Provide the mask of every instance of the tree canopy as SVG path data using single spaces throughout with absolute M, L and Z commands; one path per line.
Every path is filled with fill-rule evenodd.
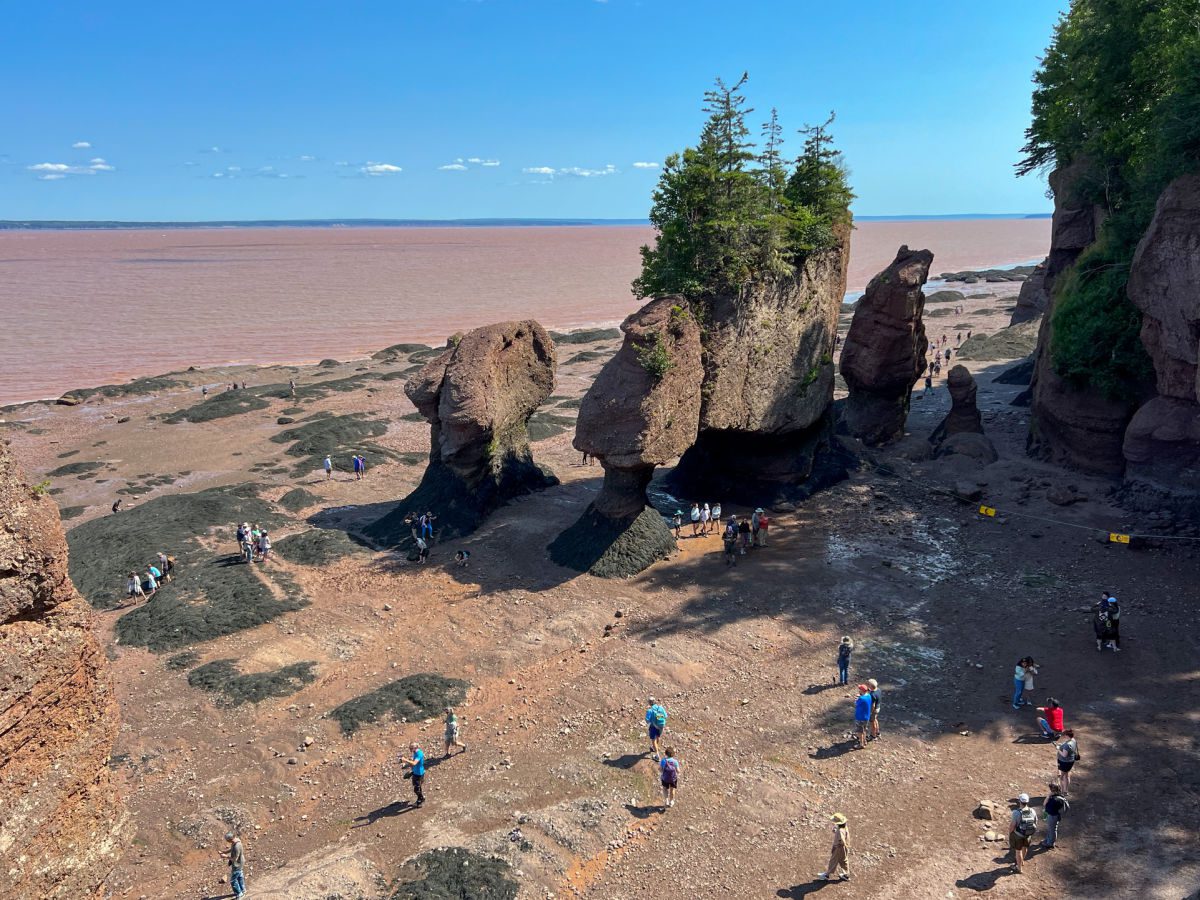
M 650 217 L 659 234 L 653 247 L 642 247 L 643 270 L 632 286 L 637 297 L 677 293 L 694 300 L 736 292 L 756 281 L 791 275 L 808 254 L 833 246 L 837 241 L 837 226 L 850 224 L 849 204 L 853 198 L 842 157 L 833 147 L 829 131 L 833 115 L 820 125 L 802 129 L 805 139 L 801 153 L 795 160 L 785 161 L 783 133 L 775 108 L 761 130 L 761 146 L 752 141 L 744 92 L 747 74 L 731 86 L 719 79 L 705 97 L 706 120 L 696 146 L 667 157 L 655 192 Z
M 1125 295 L 1129 269 L 1137 242 L 1150 221 L 1158 195 L 1175 176 L 1200 169 L 1200 5 L 1194 0 L 1076 0 L 1060 20 L 1034 80 L 1032 120 L 1017 171 L 1022 174 L 1078 163 L 1087 169 L 1078 199 L 1100 205 L 1109 213 L 1097 241 L 1056 284 L 1052 354 L 1057 371 L 1078 385 L 1097 387 L 1113 398 L 1125 395 L 1149 375 L 1149 362 L 1139 340 L 1140 316 Z

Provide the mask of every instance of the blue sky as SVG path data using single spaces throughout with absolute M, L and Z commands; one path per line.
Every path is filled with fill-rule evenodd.
M 0 36 L 0 219 L 217 219 L 359 217 L 645 217 L 661 159 L 695 140 L 702 120 L 701 96 L 716 75 L 734 80 L 747 69 L 756 126 L 774 104 L 793 136 L 785 150 L 799 150 L 795 129 L 837 110 L 834 134 L 851 168 L 858 215 L 1041 212 L 1049 208 L 1042 179 L 1011 174 L 1029 115 L 1030 78 L 1065 0 L 933 0 L 909 5 L 871 0 L 466 0 L 125 2 L 11 0 Z

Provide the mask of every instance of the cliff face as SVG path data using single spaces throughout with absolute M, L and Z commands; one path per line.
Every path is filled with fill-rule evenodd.
M 101 897 L 105 880 L 122 852 L 127 816 L 109 781 L 108 759 L 118 727 L 118 711 L 101 649 L 90 629 L 90 609 L 67 577 L 67 547 L 53 501 L 36 495 L 26 484 L 5 446 L 0 445 L 0 764 L 0 897 L 74 900 Z
M 1157 396 L 1137 410 L 1124 436 L 1123 451 L 1127 462 L 1126 481 L 1149 488 L 1172 506 L 1195 506 L 1200 496 L 1200 368 L 1197 364 L 1200 353 L 1200 173 L 1176 178 L 1159 198 L 1154 218 L 1138 246 L 1130 271 L 1127 295 L 1143 314 L 1141 339 L 1155 367 Z
M 1122 447 L 1124 430 L 1137 404 L 1133 402 L 1110 400 L 1094 389 L 1077 389 L 1056 374 L 1050 352 L 1053 339 L 1054 286 L 1058 278 L 1096 238 L 1105 216 L 1102 209 L 1082 199 L 1089 172 L 1086 161 L 1078 161 L 1051 174 L 1050 183 L 1055 199 L 1050 252 L 1044 264 L 1043 282 L 1048 304 L 1039 332 L 1032 388 L 1031 431 L 1027 449 L 1033 455 L 1098 474 L 1118 476 L 1123 473 L 1125 462 Z
M 927 340 L 923 320 L 924 298 L 923 289 L 934 254 L 927 250 L 912 251 L 903 245 L 892 264 L 874 277 L 856 307 L 841 356 L 841 371 L 849 388 L 844 417 L 850 433 L 872 446 L 901 437 L 908 412 L 912 388 L 926 367 Z
M 811 476 L 818 450 L 826 436 L 834 383 L 833 342 L 846 283 L 850 235 L 847 227 L 834 248 L 811 255 L 793 277 L 754 286 L 735 297 L 716 298 L 711 305 L 704 340 L 704 377 L 699 435 L 694 445 L 685 453 L 669 479 L 674 490 L 682 496 L 720 498 L 728 502 L 769 503 L 787 494 Z

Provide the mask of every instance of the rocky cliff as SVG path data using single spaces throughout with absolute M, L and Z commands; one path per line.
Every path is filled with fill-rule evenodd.
M 365 529 L 368 537 L 386 544 L 399 544 L 412 533 L 406 518 L 412 513 L 434 512 L 439 533 L 447 537 L 470 533 L 498 506 L 515 496 L 557 483 L 532 460 L 527 429 L 528 420 L 553 390 L 556 362 L 554 343 L 538 322 L 528 320 L 489 325 L 471 331 L 428 363 L 405 384 L 405 392 L 431 425 L 431 446 L 429 462 L 420 485 L 389 514 Z
M 1197 363 L 1200 353 L 1200 173 L 1175 179 L 1160 196 L 1153 219 L 1137 249 L 1130 272 L 1127 295 L 1143 315 L 1141 339 L 1154 365 L 1157 395 L 1136 411 L 1125 433 L 1123 445 L 1127 482 L 1151 489 L 1152 497 L 1171 506 L 1195 509 L 1200 496 L 1200 373 Z
M 1050 184 L 1055 200 L 1050 252 L 1045 262 L 1043 281 L 1048 303 L 1039 332 L 1032 395 L 1031 427 L 1028 448 L 1033 455 L 1098 474 L 1118 476 L 1123 472 L 1125 463 L 1122 447 L 1124 430 L 1137 405 L 1135 401 L 1114 401 L 1092 388 L 1077 388 L 1058 375 L 1052 359 L 1054 290 L 1058 278 L 1095 239 L 1105 217 L 1103 209 L 1085 200 L 1091 172 L 1087 161 L 1078 161 L 1051 173 Z
M 827 442 L 835 372 L 832 357 L 838 317 L 845 291 L 850 239 L 848 226 L 834 248 L 811 255 L 792 277 L 752 285 L 737 296 L 710 299 L 705 312 L 704 375 L 699 432 L 695 444 L 684 454 L 667 482 L 679 496 L 766 505 L 790 494 L 812 475 L 819 447 Z
M 67 576 L 67 550 L 55 504 L 29 488 L 12 460 L 7 447 L 0 445 L 0 770 L 0 897 L 75 900 L 103 897 L 105 881 L 124 846 L 126 814 L 109 781 L 107 762 L 118 728 L 118 711 L 101 649 L 91 631 L 91 612 Z
M 840 359 L 841 371 L 849 389 L 843 419 L 850 433 L 870 445 L 885 443 L 901 436 L 908 413 L 912 388 L 926 368 L 927 339 L 922 318 L 925 301 L 923 290 L 934 255 L 928 250 L 913 251 L 902 245 L 893 263 L 874 277 L 856 306 Z
M 631 575 L 670 553 L 675 543 L 660 514 L 648 507 L 646 489 L 656 468 L 683 454 L 696 440 L 701 410 L 702 359 L 700 329 L 690 304 L 681 297 L 663 297 L 651 301 L 623 322 L 624 341 L 618 353 L 604 366 L 583 400 L 578 417 L 574 447 L 597 458 L 605 473 L 599 496 L 580 519 L 549 546 L 551 558 L 565 566 L 603 576 Z

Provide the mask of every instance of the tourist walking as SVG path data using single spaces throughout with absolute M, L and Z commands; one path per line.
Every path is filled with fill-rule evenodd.
M 933 380 L 932 373 L 930 373 L 925 375 L 925 390 L 927 393 L 933 391 Z
M 1056 740 L 1062 733 L 1064 729 L 1064 710 L 1055 698 L 1047 698 L 1047 705 L 1043 707 L 1037 707 L 1037 711 L 1044 714 L 1036 719 L 1043 736 L 1049 740 Z
M 458 747 L 464 752 L 467 748 L 465 743 L 461 742 L 459 734 L 459 723 L 456 715 L 451 707 L 445 707 L 444 734 L 444 757 L 449 757 L 453 748 Z
M 683 520 L 683 514 L 682 510 L 677 509 L 672 519 L 672 526 L 675 538 L 680 540 Z
M 296 396 L 296 384 L 294 379 L 289 379 L 289 383 L 290 397 L 294 400 Z
M 880 737 L 880 730 L 878 718 L 879 714 L 881 698 L 881 694 L 877 680 L 873 678 L 866 682 L 870 688 L 871 707 L 870 712 L 870 740 L 878 740 Z
M 415 806 L 418 808 L 424 805 L 425 800 L 423 787 L 426 770 L 424 752 L 416 741 L 409 744 L 409 758 L 401 757 L 402 765 L 410 767 L 412 786 L 416 801 Z
M 160 551 L 157 553 L 158 567 L 162 575 L 161 580 L 165 583 L 169 583 L 171 579 L 171 572 L 172 566 L 170 558 L 164 552 Z
M 760 515 L 762 512 L 762 508 L 756 508 L 750 517 L 751 539 L 751 543 L 754 547 L 758 545 L 758 536 L 760 528 Z
M 645 718 L 652 757 L 656 761 L 660 761 L 660 753 L 659 742 L 665 730 L 668 715 L 664 707 L 656 701 L 654 697 L 649 697 Z
M 1057 784 L 1048 783 L 1049 795 L 1043 804 L 1043 808 L 1046 819 L 1046 833 L 1041 845 L 1045 849 L 1053 849 L 1057 841 L 1059 825 L 1063 814 L 1070 809 L 1069 801 L 1063 796 L 1060 788 Z
M 158 588 L 158 581 L 149 569 L 145 575 L 145 584 L 144 586 L 148 597 L 152 597 L 156 592 Z
M 714 528 L 718 528 L 721 524 L 722 508 L 720 502 L 713 504 L 712 511 L 712 521 L 714 524 Z
M 1107 591 L 1103 593 L 1102 602 L 1106 609 L 1108 624 L 1108 644 L 1115 652 L 1120 650 L 1120 637 L 1119 633 L 1120 617 L 1120 610 L 1117 598 Z
M 744 515 L 740 520 L 738 526 L 738 532 L 740 548 L 740 555 L 745 555 L 750 545 L 751 527 L 748 519 Z
M 265 562 L 272 548 L 270 537 L 266 530 L 261 530 L 258 542 L 258 554 L 261 562 Z
M 770 519 L 767 513 L 760 508 L 758 511 L 759 515 L 758 547 L 766 548 L 768 544 L 768 540 L 770 523 Z
M 737 543 L 738 537 L 737 526 L 732 520 L 726 527 L 723 536 L 723 543 L 725 558 L 726 567 L 736 567 L 737 563 Z
M 848 636 L 843 636 L 838 648 L 837 661 L 838 675 L 835 683 L 842 685 L 847 685 L 849 678 L 849 667 L 852 654 L 855 646 L 853 640 Z
M 421 537 L 425 539 L 427 543 L 432 544 L 434 536 L 434 527 L 433 523 L 436 518 L 432 512 L 428 510 L 419 518 L 419 524 L 421 533 Z
M 228 845 L 226 853 L 219 854 L 220 858 L 226 859 L 229 869 L 229 884 L 235 898 L 242 898 L 246 891 L 244 874 L 245 864 L 244 849 L 240 837 L 231 832 L 227 832 L 224 837 Z
M 327 455 L 324 460 L 323 466 L 325 471 L 327 480 L 332 478 L 333 465 L 331 456 Z
M 698 503 L 693 503 L 690 512 L 690 518 L 692 526 L 692 536 L 697 536 L 700 527 L 701 513 Z
M 1055 744 L 1057 766 L 1059 773 L 1059 783 L 1062 795 L 1069 796 L 1071 778 L 1070 774 L 1074 765 L 1080 758 L 1078 746 L 1073 729 L 1068 728 L 1063 730 L 1062 735 L 1068 739 L 1060 743 Z
M 660 777 L 665 809 L 674 806 L 676 791 L 678 787 L 681 764 L 675 756 L 674 747 L 666 747 L 665 755 L 660 762 Z
M 1034 836 L 1037 829 L 1037 813 L 1030 805 L 1030 799 L 1028 794 L 1023 793 L 1018 796 L 1018 807 L 1011 812 L 1011 827 L 1009 835 L 1009 846 L 1014 856 L 1014 862 L 1017 874 L 1021 874 Z
M 855 721 L 858 744 L 858 749 L 865 749 L 871 714 L 872 701 L 869 686 L 861 683 L 858 687 L 858 696 L 855 702 Z
M 833 823 L 833 839 L 830 858 L 826 870 L 818 873 L 817 879 L 828 881 L 837 880 L 846 881 L 850 880 L 850 872 L 848 863 L 849 847 L 848 821 L 845 815 L 836 813 L 829 817 Z
M 355 480 L 361 480 L 362 473 L 361 472 L 361 465 L 360 458 L 357 453 L 352 456 L 352 464 Z
M 127 586 L 127 593 L 128 597 L 136 602 L 137 598 L 145 599 L 145 595 L 140 576 L 137 572 L 130 572 L 128 577 Z
M 712 521 L 710 504 L 706 503 L 702 505 L 701 514 L 701 533 L 707 535 L 710 531 Z

